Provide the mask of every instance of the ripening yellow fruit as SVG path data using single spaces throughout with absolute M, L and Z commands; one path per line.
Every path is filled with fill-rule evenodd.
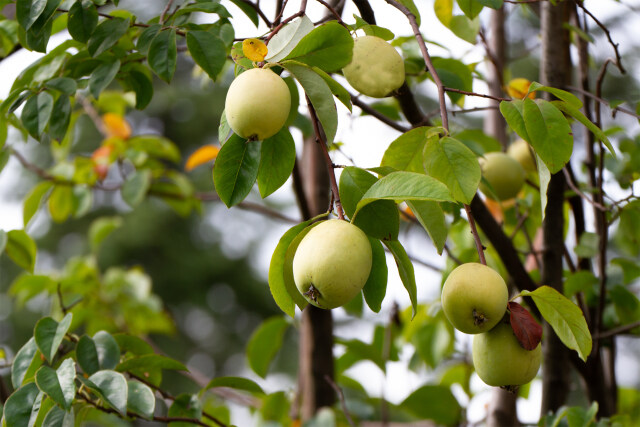
M 382 98 L 390 95 L 404 83 L 405 77 L 404 62 L 402 57 L 393 46 L 381 38 L 374 36 L 363 36 L 355 39 L 352 60 L 350 64 L 343 68 L 343 73 L 350 85 L 360 93 L 371 97 Z
M 489 183 L 491 187 L 487 186 L 484 182 L 480 183 L 479 188 L 487 197 L 501 201 L 505 201 L 514 198 L 520 191 L 525 181 L 525 172 L 520 163 L 510 156 L 501 152 L 492 152 L 484 154 L 479 160 L 482 171 L 483 178 Z
M 536 161 L 534 156 L 532 150 L 527 142 L 521 139 L 518 139 L 509 146 L 506 153 L 519 162 L 523 168 L 527 173 L 534 172 L 537 170 Z
M 372 263 L 372 252 L 370 243 L 365 233 L 356 226 L 346 221 L 336 219 L 325 221 L 311 229 L 299 244 L 293 259 L 293 273 L 296 286 L 300 292 L 311 304 L 324 309 L 331 309 L 344 305 L 356 296 L 363 288 L 370 274 Z
M 282 78 L 269 69 L 255 68 L 246 71 L 239 75 L 232 83 L 226 96 L 225 111 L 228 124 L 237 135 L 248 139 L 263 140 L 276 134 L 284 125 L 288 117 L 291 105 L 291 96 L 288 87 Z

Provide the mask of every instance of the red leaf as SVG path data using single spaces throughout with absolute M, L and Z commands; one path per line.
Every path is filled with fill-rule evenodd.
M 530 351 L 535 349 L 541 341 L 542 335 L 542 327 L 528 311 L 521 305 L 515 302 L 508 302 L 508 308 L 510 312 L 510 323 L 516 337 L 523 348 Z

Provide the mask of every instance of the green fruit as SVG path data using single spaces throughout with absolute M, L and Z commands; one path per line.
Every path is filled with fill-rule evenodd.
M 370 274 L 372 263 L 372 252 L 370 243 L 365 233 L 356 226 L 346 221 L 337 219 L 323 222 L 312 229 L 301 241 L 296 251 L 293 261 L 293 273 L 295 284 L 302 295 L 312 304 L 320 308 L 329 309 L 341 306 L 348 302 L 362 290 Z
M 472 357 L 475 370 L 482 381 L 491 386 L 511 388 L 528 383 L 537 375 L 541 362 L 541 344 L 531 351 L 525 350 L 519 343 L 508 322 L 500 322 L 497 326 L 485 333 L 474 336 L 472 347 Z
M 508 289 L 503 279 L 496 271 L 485 265 L 477 263 L 467 263 L 459 266 L 450 273 L 443 286 L 441 300 L 444 313 L 447 318 L 454 327 L 462 332 L 469 334 L 476 334 L 488 331 L 500 321 L 506 312 L 508 300 Z
M 515 159 L 523 168 L 527 173 L 537 171 L 536 161 L 534 156 L 532 150 L 527 142 L 521 139 L 519 139 L 510 145 L 507 150 L 507 154 Z
M 500 152 L 489 152 L 479 159 L 484 179 L 490 184 L 490 187 L 481 182 L 479 188 L 487 197 L 501 201 L 505 201 L 513 198 L 520 192 L 525 180 L 525 172 L 521 165 L 515 159 L 504 153 Z
M 246 71 L 239 75 L 232 83 L 227 94 L 225 104 L 225 112 L 228 124 L 237 135 L 248 139 L 263 140 L 276 134 L 284 125 L 288 117 L 291 105 L 291 96 L 288 87 L 282 78 L 269 69 L 255 68 Z
M 353 57 L 351 63 L 343 69 L 343 74 L 351 86 L 362 94 L 372 97 L 381 98 L 388 96 L 403 85 L 405 79 L 404 60 L 394 47 L 381 38 L 373 36 L 357 37 L 354 42 Z

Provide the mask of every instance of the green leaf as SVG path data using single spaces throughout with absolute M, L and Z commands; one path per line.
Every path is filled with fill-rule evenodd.
M 95 385 L 95 389 L 92 388 L 93 391 L 97 391 L 104 399 L 107 403 L 122 415 L 126 415 L 128 395 L 128 384 L 123 374 L 109 370 L 103 370 L 95 373 L 89 377 L 89 381 Z
M 573 146 L 573 141 L 572 130 L 562 112 L 549 102 L 544 100 L 538 100 L 534 101 L 528 98 L 523 101 L 524 103 L 523 116 L 527 132 L 530 138 L 530 142 L 536 152 L 548 167 L 551 173 L 556 173 L 561 170 L 571 157 Z
M 163 80 L 168 83 L 171 81 L 176 68 L 177 58 L 176 35 L 176 30 L 172 29 L 159 32 L 151 42 L 148 54 L 148 60 L 150 68 Z
M 523 139 L 530 142 L 530 137 L 529 137 L 523 115 L 524 105 L 523 100 L 513 100 L 511 101 L 501 101 L 499 108 L 500 108 L 501 113 L 511 128 Z
M 424 167 L 427 173 L 445 184 L 450 191 L 456 201 L 462 202 L 469 205 L 476 193 L 481 177 L 481 171 L 478 160 L 472 151 L 461 142 L 451 137 L 445 137 L 441 139 L 434 137 L 429 139 L 424 150 Z
M 551 326 L 562 342 L 569 348 L 577 351 L 580 358 L 584 361 L 591 352 L 592 344 L 591 336 L 585 319 L 580 309 L 571 301 L 554 289 L 548 286 L 543 286 L 532 292 L 524 291 L 520 295 L 532 297 L 541 314 L 544 318 Z
M 138 206 L 144 199 L 148 192 L 152 182 L 152 172 L 148 169 L 141 169 L 143 170 L 138 170 L 127 178 L 122 187 L 121 192 L 124 201 L 132 207 Z
M 373 185 L 369 189 L 358 203 L 353 219 L 357 217 L 358 211 L 368 204 L 376 200 L 393 200 L 398 202 L 412 200 L 443 201 L 453 201 L 445 185 L 433 178 L 419 173 L 399 171 L 400 172 L 393 172 L 382 178 Z
M 547 190 L 550 182 L 551 174 L 549 170 L 538 154 L 536 154 L 536 160 L 537 166 L 540 185 L 540 190 L 541 216 L 541 220 L 544 220 L 545 216 L 547 201 Z
M 30 28 L 44 11 L 48 0 L 16 0 L 16 18 L 25 31 Z
M 48 200 L 49 211 L 54 222 L 60 223 L 65 221 L 73 212 L 74 204 L 73 189 L 70 185 L 61 184 L 54 187 Z
M 232 17 L 226 8 L 217 1 L 211 2 L 203 2 L 193 3 L 184 7 L 180 9 L 174 14 L 174 18 L 177 18 L 185 14 L 189 14 L 195 12 L 213 13 L 217 14 L 222 18 L 230 18 Z
M 585 292 L 586 295 L 593 294 L 593 290 L 598 285 L 599 281 L 591 271 L 578 271 L 571 274 L 566 280 L 563 287 L 563 293 L 567 298 L 571 298 L 575 294 L 579 292 Z
M 32 379 L 37 369 L 42 363 L 38 349 L 33 336 L 17 353 L 13 361 L 11 368 L 11 380 L 14 389 L 18 389 L 27 381 Z
M 169 139 L 155 135 L 142 135 L 130 138 L 127 142 L 127 145 L 133 150 L 144 153 L 148 155 L 156 158 L 170 161 L 177 164 L 180 162 L 181 156 L 180 152 L 176 145 Z
M 219 387 L 224 387 L 231 388 L 236 390 L 247 391 L 252 394 L 261 395 L 265 394 L 261 387 L 258 384 L 251 380 L 246 378 L 238 377 L 226 376 L 228 377 L 219 377 L 212 380 L 205 386 L 204 390 Z
M 343 86 L 333 79 L 330 75 L 326 73 L 318 67 L 312 67 L 312 70 L 322 77 L 325 81 L 329 87 L 333 95 L 351 112 L 352 110 L 351 97 L 349 93 Z
M 153 87 L 150 76 L 148 76 L 144 73 L 136 70 L 131 70 L 128 75 L 126 80 L 136 94 L 136 101 L 135 108 L 139 110 L 146 108 L 153 96 Z
M 528 90 L 528 94 L 537 91 L 545 91 L 550 93 L 557 97 L 576 109 L 582 108 L 583 104 L 578 97 L 569 92 L 560 89 L 542 85 L 540 83 L 533 81 L 530 85 Z
M 319 120 L 325 133 L 328 145 L 333 143 L 337 130 L 337 111 L 331 90 L 322 77 L 305 65 L 291 61 L 287 61 L 281 65 L 288 70 L 301 85 L 309 98 L 315 110 Z
M 100 94 L 113 80 L 120 69 L 121 63 L 117 58 L 111 58 L 111 59 L 95 68 L 89 79 L 89 88 L 92 95 L 97 99 L 99 98 Z
M 53 111 L 51 115 L 49 129 L 49 136 L 54 139 L 59 141 L 63 140 L 64 136 L 65 136 L 69 126 L 71 118 L 71 103 L 68 96 L 63 94 L 58 97 L 53 106 Z
M 37 211 L 42 202 L 42 200 L 48 191 L 53 187 L 53 183 L 49 181 L 43 181 L 38 184 L 34 187 L 32 189 L 26 197 L 24 201 L 23 212 L 23 219 L 24 227 L 26 227 Z
M 479 16 L 472 20 L 463 15 L 453 16 L 449 24 L 449 29 L 458 37 L 467 42 L 471 44 L 475 44 L 480 27 L 480 21 Z
M 296 46 L 304 37 L 314 29 L 314 23 L 305 15 L 295 19 L 280 29 L 280 31 L 269 41 L 268 48 L 268 53 L 266 57 L 266 61 L 273 63 L 282 61 Z
M 168 412 L 169 417 L 178 417 L 200 419 L 202 416 L 202 404 L 197 395 L 186 394 L 178 395 L 171 405 Z M 170 427 L 190 427 L 194 424 L 183 422 L 173 422 Z
M 431 128 L 425 127 L 419 127 L 404 133 L 390 144 L 386 150 L 381 161 L 380 166 L 387 166 L 395 169 L 419 173 L 424 173 L 423 160 L 423 154 L 427 139 L 428 133 Z
M 116 366 L 116 370 L 120 372 L 125 372 L 138 369 L 145 369 L 149 370 L 160 369 L 187 371 L 187 367 L 178 361 L 168 357 L 156 354 L 147 354 L 135 357 L 126 360 Z
M 129 27 L 129 19 L 117 18 L 106 19 L 97 26 L 93 32 L 87 43 L 87 49 L 91 56 L 96 57 L 110 48 L 126 33 Z
M 551 103 L 564 113 L 569 115 L 582 124 L 599 140 L 602 141 L 614 157 L 617 157 L 616 153 L 610 141 L 605 133 L 585 116 L 580 110 L 573 105 L 567 102 L 553 101 Z
M 82 43 L 86 43 L 92 35 L 98 24 L 99 16 L 95 5 L 91 1 L 85 0 L 81 0 L 74 3 L 69 10 L 68 19 L 68 30 L 72 38 Z
M 431 238 L 439 254 L 441 255 L 445 245 L 448 232 L 448 227 L 445 218 L 443 210 L 437 202 L 429 201 L 421 201 L 415 200 L 413 201 L 406 201 L 408 206 L 414 214 L 416 218 L 427 232 Z
M 29 425 L 33 406 L 39 393 L 39 390 L 35 383 L 30 383 L 21 387 L 8 397 L 4 405 L 3 412 L 3 420 L 7 427 L 23 427 Z
M 163 26 L 157 23 L 156 24 L 152 24 L 141 32 L 136 44 L 136 48 L 137 48 L 139 52 L 146 55 L 153 40 L 160 31 Z
M 206 31 L 189 31 L 186 37 L 187 43 L 187 47 L 193 59 L 209 76 L 214 81 L 225 64 L 227 54 L 225 44 L 218 36 Z
M 470 19 L 474 19 L 482 10 L 484 6 L 477 0 L 457 0 L 458 5 L 465 15 Z
M 408 293 L 412 304 L 412 318 L 417 314 L 417 292 L 414 269 L 412 264 L 404 248 L 399 241 L 386 241 L 383 242 L 394 256 L 400 277 L 404 286 Z
M 39 320 L 36 324 L 34 332 L 35 343 L 48 362 L 51 363 L 57 352 L 61 343 L 69 329 L 71 325 L 72 317 L 72 313 L 67 313 L 63 319 L 59 323 L 50 317 L 46 317 Z
M 284 334 L 290 325 L 285 318 L 279 316 L 266 319 L 252 335 L 248 342 L 246 352 L 249 364 L 252 370 L 262 378 L 266 377 L 269 366 L 277 353 L 281 347 Z
M 479 3 L 483 4 L 483 5 L 493 9 L 500 9 L 503 5 L 503 0 L 475 0 Z
M 388 272 L 385 252 L 383 247 L 379 240 L 369 237 L 372 250 L 372 268 L 369 276 L 364 286 L 363 291 L 364 297 L 367 304 L 371 310 L 377 313 L 380 311 L 382 302 L 385 296 L 388 278 Z
M 93 335 L 93 340 L 98 356 L 98 360 L 100 369 L 114 369 L 118 364 L 120 360 L 120 349 L 117 342 L 112 335 L 105 331 L 98 331 Z
M 86 374 L 91 375 L 100 370 L 99 358 L 96 346 L 94 342 L 90 337 L 83 335 L 79 340 L 76 347 L 76 355 L 78 364 L 80 367 Z
M 51 94 L 47 92 L 40 92 L 27 100 L 23 109 L 21 116 L 21 121 L 31 136 L 38 139 L 44 131 L 50 119 L 53 108 L 54 100 Z
M 0 230 L 0 254 L 3 252 L 6 246 L 8 239 L 7 234 L 4 230 Z
M 217 156 L 213 172 L 213 178 L 215 187 L 218 194 L 227 207 L 231 207 L 243 201 L 249 193 L 257 178 L 259 168 L 261 144 L 256 141 L 248 141 L 234 134 L 229 139 L 222 147 Z
M 98 248 L 105 238 L 118 228 L 122 226 L 123 222 L 122 217 L 100 217 L 93 221 L 90 226 L 88 234 L 92 252 L 97 252 Z
M 396 0 L 403 5 L 415 16 L 418 26 L 420 26 L 421 22 L 421 17 L 418 9 L 415 4 L 413 0 Z
M 73 408 L 68 412 L 57 406 L 53 406 L 49 411 L 44 418 L 42 422 L 42 427 L 73 427 L 75 424 L 75 416 Z
M 328 73 L 338 71 L 350 63 L 353 55 L 353 39 L 347 29 L 336 22 L 329 22 L 325 24 L 317 27 L 301 39 L 294 49 L 287 55 L 285 59 L 297 61 L 312 66 L 316 66 Z
M 75 362 L 70 358 L 64 360 L 58 369 L 54 370 L 47 366 L 42 366 L 37 372 L 35 377 L 38 388 L 45 393 L 57 404 L 66 410 L 70 410 L 72 404 L 75 396 L 76 389 L 74 380 L 75 378 Z
M 154 393 L 150 387 L 138 381 L 128 381 L 128 389 L 127 408 L 129 411 L 140 415 L 144 418 L 149 419 L 153 418 L 155 407 L 155 398 Z
M 399 406 L 421 419 L 429 419 L 438 424 L 445 425 L 456 425 L 460 420 L 462 411 L 458 402 L 452 393 L 449 387 L 434 385 L 425 385 L 411 393 Z
M 281 187 L 287 180 L 291 174 L 296 160 L 296 156 L 295 143 L 287 127 L 283 127 L 277 134 L 262 141 L 260 149 L 260 160 L 257 178 L 258 186 L 262 198 L 265 198 Z
M 28 273 L 24 273 L 17 278 L 12 284 L 9 290 L 9 294 L 15 297 L 15 302 L 18 307 L 24 307 L 25 303 L 42 292 L 50 292 L 56 289 L 56 281 L 46 275 L 33 275 Z
M 353 223 L 363 230 L 367 235 L 382 240 L 397 240 L 399 229 L 399 213 L 395 202 L 388 200 L 380 200 L 369 204 L 362 209 L 353 221 Z M 378 179 L 365 170 L 354 167 L 348 167 L 343 169 L 340 178 L 339 192 L 341 201 L 348 216 L 352 218 L 358 203 L 371 186 L 376 183 Z
M 467 65 L 455 59 L 434 57 L 432 60 L 434 66 L 441 80 L 445 86 L 470 92 L 473 88 L 473 77 L 471 71 Z M 447 94 L 454 103 L 463 104 L 462 100 L 464 95 L 453 92 L 447 92 Z
M 20 267 L 30 272 L 33 272 L 35 264 L 36 254 L 36 244 L 27 233 L 22 230 L 12 230 L 7 233 L 7 242 L 5 247 L 5 251 L 10 258 Z
M 245 13 L 245 15 L 249 18 L 256 28 L 259 26 L 259 17 L 256 9 L 246 2 L 242 0 L 229 0 Z
M 74 95 L 78 87 L 76 82 L 74 79 L 67 77 L 58 77 L 47 81 L 45 85 L 48 88 L 54 89 L 59 91 L 63 94 L 68 95 Z

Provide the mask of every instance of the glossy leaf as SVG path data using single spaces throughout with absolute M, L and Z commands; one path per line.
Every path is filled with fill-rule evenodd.
M 153 96 L 153 87 L 150 76 L 140 71 L 133 70 L 128 73 L 126 80 L 136 94 L 136 101 L 135 108 L 139 110 L 146 108 Z
M 85 43 L 88 41 L 98 24 L 99 16 L 96 7 L 93 2 L 86 0 L 79 0 L 74 3 L 69 10 L 68 19 L 68 30 L 72 38 L 80 42 Z
M 520 344 L 525 350 L 532 351 L 537 347 L 541 340 L 543 331 L 541 326 L 529 312 L 522 306 L 519 303 L 510 301 L 508 304 L 508 309 L 510 313 L 510 324 L 517 339 Z
M 287 180 L 291 174 L 296 160 L 296 156 L 295 143 L 288 128 L 284 127 L 277 134 L 262 141 L 260 149 L 260 160 L 257 178 L 258 186 L 262 198 L 267 197 L 281 187 Z
M 445 245 L 448 233 L 448 228 L 443 211 L 438 202 L 413 200 L 414 201 L 407 201 L 407 205 L 411 210 L 416 218 L 427 232 L 431 238 L 439 254 L 441 255 Z
M 43 12 L 47 4 L 47 0 L 16 0 L 16 17 L 21 26 L 26 30 L 28 30 Z
M 31 190 L 24 200 L 23 213 L 23 221 L 25 228 L 29 222 L 36 213 L 38 209 L 41 204 L 44 197 L 47 193 L 53 186 L 53 183 L 49 181 L 44 181 L 39 183 L 34 187 Z
M 449 387 L 433 385 L 425 385 L 416 390 L 407 397 L 400 405 L 400 407 L 412 413 L 421 419 L 428 419 L 432 420 L 438 424 L 447 425 L 455 425 L 459 422 L 461 414 L 461 407 L 452 393 Z
M 36 345 L 49 363 L 52 363 L 53 359 L 57 353 L 60 345 L 71 325 L 72 313 L 67 313 L 63 319 L 59 323 L 50 317 L 44 317 L 37 322 L 34 331 L 34 336 Z
M 348 91 L 328 74 L 319 68 L 317 67 L 312 67 L 312 70 L 322 77 L 329 87 L 333 95 L 350 111 L 352 111 L 351 97 Z
M 3 407 L 3 420 L 7 427 L 23 427 L 29 425 L 33 406 L 39 393 L 39 390 L 35 383 L 28 383 L 17 390 L 9 396 Z
M 132 207 L 138 206 L 144 199 L 151 185 L 152 179 L 152 171 L 147 169 L 137 171 L 128 177 L 122 187 L 121 193 L 124 200 Z
M 33 272 L 35 264 L 36 254 L 36 244 L 28 234 L 22 230 L 12 230 L 7 233 L 7 242 L 5 247 L 5 251 L 10 258 L 20 267 L 30 272 Z
M 584 361 L 591 352 L 592 342 L 591 336 L 585 319 L 580 309 L 572 302 L 554 289 L 548 286 L 543 286 L 532 292 L 524 291 L 520 295 L 533 297 L 532 298 L 544 318 L 552 327 L 562 342 L 569 348 L 577 351 L 580 358 Z
M 306 94 L 309 98 L 315 110 L 326 136 L 327 142 L 329 145 L 333 143 L 337 130 L 337 113 L 331 90 L 323 78 L 311 69 L 303 64 L 288 61 L 282 64 L 302 86 Z
M 334 72 L 340 70 L 351 62 L 353 51 L 353 39 L 347 29 L 336 22 L 329 22 L 325 24 L 317 27 L 301 39 L 296 46 L 285 58 L 289 60 L 294 60 L 312 66 L 316 66 L 326 72 Z
M 402 282 L 409 295 L 412 307 L 412 317 L 416 316 L 417 308 L 417 290 L 413 265 L 404 248 L 399 241 L 385 241 L 384 243 L 390 251 L 394 257 L 399 274 Z
M 148 386 L 138 381 L 128 380 L 127 407 L 128 411 L 129 411 L 142 416 L 143 418 L 150 419 L 153 417 L 155 409 L 155 398 L 153 390 Z
M 386 292 L 388 277 L 388 270 L 386 262 L 386 257 L 384 249 L 380 241 L 369 237 L 372 250 L 372 268 L 369 276 L 363 288 L 363 294 L 366 302 L 370 309 L 377 313 L 380 311 L 382 302 L 384 299 Z
M 69 412 L 66 411 L 57 406 L 53 406 L 46 415 L 42 423 L 42 427 L 74 427 L 75 423 L 75 413 L 72 407 Z
M 273 317 L 263 322 L 257 330 L 252 335 L 248 342 L 246 352 L 249 365 L 253 371 L 261 377 L 264 378 L 273 359 L 281 347 L 284 334 L 290 325 L 283 317 Z
M 37 372 L 35 377 L 38 388 L 45 393 L 57 404 L 68 411 L 70 409 L 74 399 L 76 390 L 75 383 L 75 362 L 71 359 L 67 359 L 62 362 L 59 368 L 55 370 L 47 366 L 42 366 Z
M 177 396 L 171 405 L 168 412 L 169 417 L 175 417 L 201 419 L 203 410 L 202 405 L 197 395 L 186 394 L 182 394 Z M 193 425 L 192 423 L 180 422 L 171 423 L 172 427 L 189 427 Z
M 100 369 L 114 369 L 118 364 L 120 360 L 120 348 L 112 335 L 105 331 L 98 331 L 93 335 L 93 340 L 98 356 L 98 360 Z
M 477 159 L 473 152 L 462 143 L 454 138 L 449 137 L 439 138 L 430 138 L 424 150 L 424 168 L 428 174 L 442 182 L 447 186 L 455 200 L 469 205 L 476 193 L 481 177 L 481 170 Z
M 224 377 L 218 377 L 213 379 L 205 386 L 205 390 L 212 388 L 221 387 L 225 387 L 248 392 L 259 395 L 263 395 L 265 394 L 262 388 L 258 384 L 251 380 L 246 378 L 238 377 L 233 377 L 228 376 Z
M 136 44 L 136 47 L 140 53 L 147 54 L 152 41 L 155 38 L 162 28 L 162 25 L 155 23 L 146 28 L 141 32 Z
M 77 89 L 77 84 L 75 80 L 71 78 L 67 77 L 57 77 L 59 78 L 54 78 L 46 82 L 45 86 L 49 88 L 57 90 L 64 94 L 69 95 L 74 95 Z
M 449 192 L 445 185 L 433 178 L 419 173 L 399 171 L 401 172 L 394 172 L 382 178 L 369 188 L 358 204 L 353 218 L 355 219 L 359 211 L 368 204 L 376 200 L 390 200 L 399 201 L 416 200 L 439 201 L 453 201 Z
M 117 58 L 111 58 L 110 60 L 100 65 L 94 70 L 89 79 L 89 88 L 92 95 L 97 99 L 99 98 L 101 92 L 112 82 L 119 70 L 121 63 Z
M 231 207 L 243 201 L 249 193 L 257 178 L 259 168 L 261 144 L 256 141 L 248 141 L 234 134 L 222 147 L 216 160 L 216 164 L 213 171 L 213 178 L 215 187 L 220 199 L 224 202 L 227 207 Z
M 568 104 L 576 109 L 580 109 L 583 105 L 582 101 L 577 97 L 571 93 L 564 90 L 547 86 L 542 85 L 537 82 L 531 82 L 528 88 L 528 92 L 531 93 L 537 91 L 543 91 L 548 92 L 552 94 L 556 97 L 564 101 Z
M 97 348 L 94 342 L 90 337 L 83 335 L 79 340 L 76 347 L 76 355 L 78 364 L 80 367 L 86 374 L 91 375 L 100 370 L 100 366 Z
M 49 136 L 54 139 L 61 141 L 66 135 L 71 119 L 71 103 L 69 97 L 63 94 L 58 97 L 54 103 L 49 126 Z
M 268 45 L 269 51 L 266 58 L 267 62 L 279 62 L 285 58 L 307 34 L 313 30 L 314 28 L 313 22 L 305 15 L 295 19 L 280 29 L 280 31 L 273 36 Z
M 225 63 L 227 54 L 225 44 L 218 36 L 206 31 L 189 31 L 186 37 L 188 50 L 194 60 L 209 76 L 214 81 Z
M 95 389 L 92 388 L 93 391 L 97 391 L 107 403 L 122 415 L 126 415 L 128 395 L 128 384 L 123 374 L 109 370 L 103 370 L 95 373 L 89 377 L 89 381 L 95 385 Z
M 481 12 L 484 6 L 480 1 L 476 0 L 457 0 L 458 5 L 463 12 L 468 18 L 473 19 Z
M 353 223 L 363 230 L 367 235 L 382 240 L 397 240 L 399 229 L 399 214 L 395 202 L 388 200 L 380 200 L 369 204 L 362 209 L 354 220 Z M 353 167 L 348 167 L 343 169 L 340 179 L 339 189 L 341 202 L 348 216 L 353 218 L 358 203 L 369 189 L 373 185 L 378 181 L 377 178 L 365 170 Z
M 174 29 L 160 31 L 151 42 L 148 54 L 148 60 L 150 68 L 163 80 L 168 83 L 171 81 L 176 68 L 177 59 L 176 32 Z
M 40 93 L 29 98 L 25 104 L 21 117 L 22 123 L 29 133 L 29 134 L 35 138 L 39 138 L 44 131 L 50 119 L 53 108 L 54 100 L 51 94 L 47 92 L 40 92 Z
M 563 114 L 552 104 L 548 101 L 542 100 L 533 101 L 527 98 L 523 102 L 524 106 L 523 111 L 523 116 L 529 140 L 535 151 L 548 167 L 551 173 L 555 173 L 561 170 L 571 157 L 573 146 L 573 141 L 572 130 Z
M 38 349 L 33 336 L 18 352 L 14 358 L 11 368 L 11 381 L 14 389 L 20 388 L 25 382 L 25 380 L 30 380 L 35 373 L 37 369 L 42 363 Z
M 424 173 L 423 160 L 423 154 L 430 128 L 424 127 L 419 127 L 404 133 L 390 144 L 384 154 L 380 166 L 387 166 L 399 170 L 421 173 Z
M 87 43 L 87 49 L 91 56 L 96 57 L 110 48 L 125 34 L 129 27 L 129 19 L 117 18 L 107 19 L 101 22 L 95 29 Z

